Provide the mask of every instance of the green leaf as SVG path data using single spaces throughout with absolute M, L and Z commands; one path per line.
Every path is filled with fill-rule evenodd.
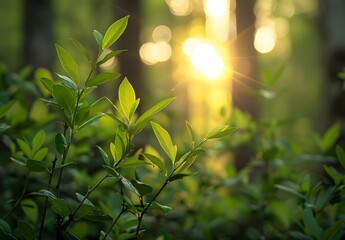
M 43 148 L 39 150 L 33 155 L 32 159 L 35 160 L 40 161 L 44 159 L 47 155 L 49 151 L 48 148 Z
M 20 204 L 22 209 L 25 214 L 25 215 L 31 222 L 36 223 L 37 223 L 39 211 L 38 212 L 38 207 L 36 203 L 36 202 L 31 199 L 23 199 Z
M 161 101 L 156 104 L 142 114 L 136 121 L 135 126 L 134 125 L 135 131 L 133 132 L 137 133 L 141 131 L 152 119 L 156 114 L 166 107 L 169 103 L 175 99 L 175 97 L 173 97 Z
M 322 139 L 321 144 L 321 150 L 324 152 L 328 151 L 335 143 L 337 140 L 340 134 L 340 123 L 338 122 L 336 123 L 335 123 L 327 130 Z
M 45 189 L 41 189 L 39 192 L 39 194 L 41 194 L 43 196 L 47 197 L 51 199 L 57 199 L 57 197 L 51 192 Z
M 5 104 L 0 106 L 0 118 L 4 117 L 6 114 L 11 108 L 15 102 L 16 101 L 11 101 Z
M 344 170 L 345 168 L 345 152 L 341 146 L 337 146 L 336 149 L 337 158 L 339 162 L 343 168 Z
M 126 50 L 118 50 L 116 51 L 112 51 L 109 53 L 102 59 L 98 61 L 97 60 L 96 66 L 98 66 L 106 62 L 113 57 L 117 56 L 118 55 L 123 52 L 128 51 Z
M 101 48 L 102 44 L 103 38 L 102 34 L 96 30 L 94 30 L 93 33 L 93 35 L 96 41 L 98 46 Z
M 69 206 L 64 199 L 60 198 L 57 198 L 52 200 L 52 205 L 51 209 L 56 213 L 62 217 L 66 217 L 72 214 L 72 211 Z
M 113 176 L 118 177 L 119 177 L 119 173 L 113 168 L 109 166 L 103 165 L 103 166 L 108 173 Z
M 68 232 L 64 231 L 63 230 L 62 235 L 64 240 L 79 240 L 79 238 L 72 234 Z
M 74 111 L 76 102 L 76 98 L 75 96 L 70 89 L 62 85 L 54 84 L 52 90 L 52 94 L 54 98 L 61 107 L 65 110 L 72 114 Z
M 136 194 L 138 196 L 140 196 L 140 193 L 138 191 L 132 184 L 129 180 L 122 176 L 121 175 L 120 180 L 124 187 Z
M 55 44 L 58 57 L 61 64 L 63 68 L 74 82 L 77 84 L 79 84 L 80 80 L 80 75 L 78 66 L 76 62 L 70 55 L 66 50 L 59 46 L 60 45 Z
M 85 47 L 81 44 L 78 40 L 70 38 L 72 39 L 70 39 L 72 42 L 81 53 L 86 57 L 89 62 L 91 61 L 90 55 L 89 54 Z
M 22 221 L 19 221 L 18 220 L 16 229 L 14 230 L 14 234 L 17 238 L 21 239 L 30 240 L 34 239 L 35 233 L 34 229 L 32 228 L 30 224 L 27 223 Z
M 191 176 L 195 176 L 199 174 L 199 172 L 196 172 L 192 173 L 179 173 L 172 176 L 169 180 L 169 182 L 171 182 L 181 179 L 185 177 Z
M 305 228 L 306 231 L 314 236 L 318 239 L 320 239 L 323 233 L 323 231 L 322 229 L 317 222 L 314 216 L 311 208 L 305 208 L 303 212 L 303 220 Z
M 94 206 L 94 204 L 86 198 L 85 197 L 85 196 L 79 193 L 76 193 L 77 200 L 78 199 L 81 203 L 83 200 L 84 204 L 85 204 L 89 205 Z
M 64 154 L 65 149 L 67 145 L 67 141 L 65 137 L 62 133 L 58 133 L 55 137 L 55 147 L 58 153 L 62 155 L 63 154 Z
M 2 228 L 4 233 L 9 234 L 13 233 L 12 232 L 10 225 L 5 221 L 2 219 L 0 219 L 0 228 Z
M 49 94 L 52 94 L 52 88 L 54 84 L 54 82 L 50 79 L 44 77 L 40 79 L 40 81 L 45 89 Z
M 93 86 L 97 86 L 102 84 L 110 80 L 114 80 L 120 77 L 121 75 L 120 73 L 108 72 L 102 72 L 91 78 L 87 81 L 86 80 L 85 86 L 89 87 Z
M 323 234 L 321 239 L 326 240 L 331 240 L 329 239 L 336 240 L 340 240 L 344 232 L 345 225 L 345 221 L 343 218 L 335 223 L 333 223 L 330 227 L 325 230 L 324 234 Z
M 136 168 L 141 167 L 147 164 L 149 164 L 143 160 L 138 159 L 138 156 L 131 156 L 133 157 L 126 158 L 121 161 L 117 166 L 119 168 Z
M 127 146 L 127 137 L 125 132 L 120 129 L 119 128 L 116 134 L 114 143 L 111 143 L 110 145 L 110 149 L 115 163 L 116 163 L 121 159 L 123 158 L 123 155 L 126 150 Z
M 102 158 L 104 162 L 107 166 L 111 166 L 108 155 L 107 155 L 103 149 L 101 147 L 97 146 L 97 147 L 99 150 L 101 154 Z
M 206 139 L 210 139 L 219 138 L 226 136 L 236 131 L 239 128 L 231 127 L 230 127 L 226 125 L 221 125 L 212 129 L 208 132 L 207 133 L 205 137 Z
M 333 180 L 335 184 L 335 185 L 339 185 L 343 178 L 343 175 L 337 171 L 337 170 L 332 167 L 325 165 L 323 167 L 327 173 Z
M 131 182 L 133 186 L 137 189 L 141 196 L 143 196 L 148 194 L 152 192 L 153 190 L 153 188 L 152 187 L 137 180 L 133 179 L 132 178 Z
M 167 170 L 165 166 L 163 161 L 157 157 L 153 155 L 146 153 L 141 154 L 148 160 L 158 167 L 162 172 L 166 177 L 167 175 Z
M 93 117 L 89 119 L 81 125 L 78 127 L 78 130 L 82 129 L 82 128 L 95 122 L 100 118 L 104 116 L 105 115 L 106 115 L 105 113 L 101 113 L 99 114 L 98 114 Z
M 120 105 L 119 108 L 120 113 L 129 121 L 130 119 L 130 115 L 131 109 L 133 105 L 136 101 L 136 95 L 134 90 L 132 86 L 129 82 L 127 78 L 125 77 L 121 84 L 120 84 L 118 92 L 119 104 Z
M 46 170 L 47 166 L 48 165 L 44 162 L 35 160 L 28 159 L 27 161 L 27 165 L 28 169 L 34 172 L 42 172 Z
M 118 20 L 109 27 L 106 32 L 102 42 L 102 50 L 103 50 L 109 47 L 115 42 L 118 40 L 118 39 L 123 33 L 127 26 L 129 16 L 126 16 Z
M 45 131 L 41 130 L 42 131 L 37 132 L 32 141 L 32 152 L 36 152 L 43 144 L 45 140 L 46 135 Z
M 148 213 L 152 215 L 157 215 L 168 214 L 172 209 L 172 208 L 168 206 L 162 205 L 154 201 L 150 206 L 148 210 Z
M 76 91 L 78 88 L 78 87 L 69 77 L 56 73 L 57 76 L 62 80 L 62 84 L 67 87 L 71 89 Z
M 316 211 L 322 210 L 323 208 L 327 206 L 331 199 L 334 194 L 334 192 L 336 188 L 336 186 L 331 186 L 325 189 L 322 189 L 318 192 L 316 196 L 315 203 L 314 203 Z
M 274 186 L 279 189 L 290 193 L 299 198 L 303 200 L 305 200 L 305 196 L 303 195 L 295 189 L 291 187 L 283 185 L 277 184 Z
M 28 143 L 25 141 L 21 139 L 17 139 L 17 142 L 21 150 L 23 151 L 27 158 L 31 158 L 32 156 L 32 152 L 30 147 Z
M 177 146 L 172 144 L 172 141 L 170 136 L 168 132 L 162 127 L 157 123 L 153 122 L 151 122 L 152 127 L 155 135 L 162 148 L 166 153 L 168 156 L 172 161 L 174 163 L 176 156 L 177 150 Z
M 187 130 L 192 142 L 195 142 L 195 135 L 196 135 L 191 125 L 188 121 L 185 121 L 186 126 Z

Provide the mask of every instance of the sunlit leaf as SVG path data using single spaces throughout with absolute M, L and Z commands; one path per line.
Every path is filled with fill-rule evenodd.
M 59 46 L 60 45 L 55 44 L 58 57 L 63 68 L 74 82 L 77 84 L 79 84 L 80 80 L 80 75 L 78 66 L 76 62 L 70 55 L 66 50 Z
M 169 103 L 175 99 L 175 97 L 173 97 L 161 101 L 156 104 L 142 114 L 137 120 L 134 127 L 135 129 L 135 133 L 137 133 L 141 131 L 152 119 L 156 114 L 166 107 Z
M 126 50 L 118 50 L 116 51 L 112 51 L 106 55 L 103 59 L 99 60 L 96 64 L 98 66 L 106 62 L 113 57 L 117 56 L 118 55 L 123 52 L 128 51 Z
M 5 104 L 0 106 L 0 118 L 4 117 L 6 114 L 11 108 L 15 102 L 16 101 L 11 101 Z
M 137 155 L 132 157 L 126 158 L 121 161 L 117 166 L 119 168 L 136 168 L 141 167 L 148 164 L 148 163 L 143 160 L 138 159 Z
M 103 50 L 109 47 L 115 42 L 118 40 L 118 39 L 123 33 L 127 26 L 129 16 L 126 16 L 118 20 L 109 27 L 106 32 L 103 39 L 102 44 L 102 50 Z
M 207 133 L 205 137 L 206 139 L 210 139 L 219 138 L 226 136 L 236 131 L 239 128 L 231 127 L 230 127 L 226 125 L 221 125 L 212 129 L 208 132 Z
M 191 125 L 188 121 L 185 121 L 186 126 L 187 130 L 192 142 L 196 141 L 195 140 L 195 133 Z
M 162 148 L 166 153 L 170 159 L 174 162 L 176 157 L 177 150 L 177 146 L 175 145 L 173 145 L 171 138 L 168 132 L 162 127 L 157 123 L 153 122 L 151 122 L 152 127 L 155 135 Z
M 134 90 L 132 86 L 129 82 L 126 76 L 120 85 L 118 90 L 119 106 L 120 113 L 129 121 L 130 119 L 130 112 L 132 107 L 136 100 L 136 95 Z
M 44 143 L 46 134 L 45 131 L 41 130 L 38 132 L 37 132 L 32 141 L 32 152 L 36 152 L 43 144 Z
M 70 113 L 73 113 L 75 108 L 76 101 L 76 97 L 75 96 L 71 91 L 70 89 L 62 85 L 54 84 L 52 90 L 52 94 L 57 103 L 62 106 L 62 108 Z
M 28 158 L 31 158 L 32 156 L 32 152 L 30 147 L 28 143 L 25 141 L 21 139 L 17 139 L 17 142 L 20 148 Z
M 120 73 L 112 72 L 101 72 L 94 77 L 85 82 L 85 86 L 89 87 L 94 86 L 100 85 L 110 80 L 114 80 L 120 77 L 121 75 Z
M 165 166 L 163 161 L 157 157 L 151 154 L 147 153 L 143 153 L 142 155 L 148 160 L 158 167 L 166 177 L 167 174 L 167 170 Z
M 94 30 L 93 33 L 93 35 L 96 41 L 98 46 L 101 48 L 102 46 L 103 37 L 101 33 L 96 30 Z
M 49 94 L 52 94 L 52 87 L 54 84 L 54 82 L 50 79 L 44 77 L 40 79 L 40 81 L 42 84 L 42 85 Z
M 104 116 L 105 115 L 106 115 L 105 113 L 101 113 L 99 114 L 98 114 L 93 117 L 89 119 L 81 125 L 79 126 L 78 130 L 82 129 L 82 128 L 95 122 L 100 118 Z
M 48 148 L 43 148 L 39 150 L 35 153 L 34 154 L 32 158 L 34 160 L 40 161 L 44 159 L 47 155 L 49 151 Z

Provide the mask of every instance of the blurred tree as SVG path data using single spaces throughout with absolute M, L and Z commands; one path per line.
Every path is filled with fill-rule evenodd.
M 345 31 L 342 29 L 345 22 L 345 1 L 341 0 L 333 0 L 331 1 L 320 1 L 321 15 L 321 33 L 324 41 L 325 61 L 326 72 L 328 80 L 328 91 L 327 93 L 330 105 L 329 112 L 330 119 L 327 120 L 331 123 L 335 121 L 342 121 L 342 140 L 343 144 L 345 140 L 345 124 L 344 120 L 345 114 L 345 93 L 342 87 L 342 80 L 337 76 L 341 71 L 345 69 Z
M 23 65 L 30 65 L 34 67 L 45 67 L 49 69 L 52 67 L 53 62 L 55 58 L 53 54 L 54 54 L 53 33 L 53 17 L 51 4 L 51 0 L 32 0 L 28 1 L 23 1 L 24 8 L 23 29 L 24 34 L 23 57 Z
M 121 38 L 119 39 L 118 46 L 119 49 L 128 49 L 128 51 L 124 54 L 119 55 L 118 58 L 120 65 L 120 71 L 122 75 L 127 77 L 130 81 L 134 88 L 138 97 L 142 98 L 144 91 L 144 85 L 142 81 L 141 64 L 139 53 L 140 45 L 141 14 L 141 1 L 131 0 L 118 0 L 115 6 L 116 14 L 117 16 L 122 17 L 126 15 L 130 15 L 129 23 L 126 30 Z

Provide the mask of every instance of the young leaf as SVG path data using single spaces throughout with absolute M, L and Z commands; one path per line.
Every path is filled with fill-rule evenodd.
M 93 33 L 93 35 L 96 41 L 98 46 L 101 48 L 102 44 L 103 38 L 102 34 L 96 30 L 94 30 Z
M 99 150 L 101 154 L 103 160 L 107 166 L 111 166 L 110 163 L 108 156 L 105 152 L 101 147 L 97 146 L 97 147 Z
M 345 168 L 345 153 L 344 149 L 340 146 L 337 146 L 336 149 L 337 158 L 339 162 L 343 168 L 344 170 Z
M 103 50 L 109 47 L 115 42 L 118 40 L 118 39 L 123 33 L 127 26 L 129 16 L 126 16 L 118 20 L 109 27 L 106 32 L 103 39 L 102 44 L 102 50 Z
M 44 77 L 40 79 L 40 81 L 45 89 L 49 94 L 52 94 L 52 88 L 54 84 L 52 80 Z
M 231 127 L 230 127 L 226 125 L 221 125 L 212 129 L 206 134 L 205 138 L 208 139 L 220 138 L 228 135 L 236 131 L 239 128 Z
M 39 149 L 36 153 L 35 152 L 32 158 L 33 160 L 40 161 L 44 159 L 48 153 L 48 148 L 43 148 Z
M 192 142 L 195 142 L 195 134 L 193 129 L 191 125 L 188 121 L 185 121 L 186 126 L 187 130 Z
M 170 159 L 174 162 L 176 157 L 177 150 L 177 146 L 172 144 L 172 141 L 170 136 L 168 132 L 162 127 L 157 123 L 153 122 L 151 122 L 152 127 L 155 135 L 162 148 L 166 153 Z
M 89 62 L 91 61 L 90 55 L 89 54 L 86 49 L 79 41 L 74 39 L 70 39 L 79 51 L 86 57 Z
M 154 189 L 150 186 L 134 179 L 132 179 L 131 182 L 134 187 L 138 190 L 141 196 L 147 195 L 148 194 L 152 192 L 153 190 Z
M 15 102 L 16 101 L 11 101 L 1 106 L 0 107 L 0 118 L 4 117 L 8 111 L 12 106 Z
M 104 116 L 105 115 L 106 115 L 105 113 L 102 113 L 98 114 L 93 117 L 89 119 L 81 125 L 79 126 L 78 130 L 82 129 L 84 127 L 93 123 L 99 119 L 100 118 Z
M 113 57 L 117 56 L 118 55 L 123 52 L 128 51 L 124 49 L 124 50 L 111 51 L 111 52 L 107 54 L 104 58 L 98 61 L 97 60 L 96 66 L 98 66 L 106 62 Z
M 73 113 L 75 108 L 76 100 L 75 96 L 71 91 L 70 89 L 62 85 L 54 84 L 52 90 L 52 94 L 54 98 L 62 108 L 70 113 Z
M 101 73 L 96 75 L 96 76 L 92 78 L 87 81 L 86 80 L 85 86 L 88 87 L 100 85 L 108 81 L 109 80 L 113 80 L 118 78 L 122 75 L 118 73 L 108 72 L 101 72 Z
M 58 57 L 63 68 L 74 82 L 77 84 L 79 84 L 80 80 L 80 75 L 78 66 L 76 62 L 75 61 L 66 50 L 59 46 L 60 45 L 55 44 Z
M 45 131 L 41 130 L 42 131 L 37 132 L 32 141 L 32 152 L 36 152 L 43 144 L 44 143 L 46 134 Z
M 118 90 L 119 106 L 120 104 L 119 109 L 120 112 L 129 122 L 130 118 L 130 112 L 133 105 L 136 101 L 136 97 L 135 92 L 132 86 L 129 82 L 126 76 L 120 85 Z
M 141 115 L 136 121 L 134 128 L 135 129 L 134 132 L 137 133 L 141 131 L 152 119 L 156 114 L 166 107 L 169 103 L 175 99 L 175 97 L 173 97 L 161 101 L 153 106 Z
M 62 84 L 67 87 L 71 89 L 76 91 L 78 88 L 78 87 L 69 77 L 56 73 L 57 76 L 62 80 Z
M 30 147 L 28 143 L 21 139 L 17 139 L 17 142 L 21 150 L 23 151 L 27 158 L 31 158 L 32 156 L 32 152 Z
M 148 153 L 143 153 L 142 155 L 148 160 L 158 167 L 162 172 L 166 177 L 167 175 L 167 170 L 165 166 L 163 161 L 157 157 Z

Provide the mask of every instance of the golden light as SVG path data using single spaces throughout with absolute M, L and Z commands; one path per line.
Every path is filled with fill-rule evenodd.
M 141 59 L 145 64 L 149 65 L 153 65 L 159 62 L 163 62 L 168 60 L 171 57 L 172 53 L 171 46 L 166 42 L 160 42 L 156 43 L 148 42 L 143 44 L 140 49 L 139 52 Z
M 272 51 L 275 46 L 276 42 L 276 34 L 273 28 L 268 26 L 263 26 L 258 29 L 257 30 L 255 34 L 254 45 L 255 48 L 258 52 L 263 53 L 268 53 Z
M 111 57 L 111 58 L 102 64 L 100 66 L 101 69 L 106 70 L 110 70 L 114 69 L 117 64 L 117 61 L 116 57 Z M 104 50 L 102 54 L 100 55 L 99 59 L 103 59 L 107 54 L 111 52 L 109 49 L 105 49 L 107 50 Z
M 204 0 L 204 10 L 207 16 L 213 17 L 215 18 L 224 16 L 228 14 L 229 6 L 229 0 Z
M 170 12 L 175 15 L 178 16 L 185 16 L 191 13 L 192 11 L 192 5 L 190 1 L 191 0 L 166 0 L 167 5 L 168 4 Z
M 197 44 L 192 51 L 190 56 L 192 64 L 196 69 L 203 73 L 208 77 L 211 78 L 215 78 L 220 77 L 224 69 L 224 64 L 222 58 L 218 55 L 214 46 L 208 43 L 202 42 L 201 43 L 197 43 Z
M 154 42 L 160 42 L 162 41 L 169 42 L 171 38 L 171 31 L 169 27 L 164 25 L 160 25 L 156 27 L 155 28 L 152 33 L 152 38 Z

